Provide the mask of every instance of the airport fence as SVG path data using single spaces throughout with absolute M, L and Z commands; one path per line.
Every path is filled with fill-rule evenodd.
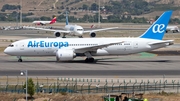
M 179 81 L 175 80 L 149 80 L 145 81 L 141 80 L 140 81 L 136 80 L 130 80 L 110 79 L 97 79 L 73 78 L 54 78 L 56 79 L 50 78 L 43 79 L 43 78 L 40 79 L 36 78 L 33 79 L 35 86 L 35 92 L 38 93 L 77 93 L 84 94 L 103 93 L 134 93 L 134 92 L 138 93 L 163 92 L 179 93 L 180 89 L 179 91 L 180 84 Z M 25 93 L 25 88 L 23 88 L 23 86 L 25 83 L 25 79 L 7 78 L 8 79 L 4 79 L 0 80 L 0 92 L 4 92 L 21 93 Z

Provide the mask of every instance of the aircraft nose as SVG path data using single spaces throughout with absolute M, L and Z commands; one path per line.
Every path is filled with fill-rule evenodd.
M 4 51 L 5 54 L 10 54 L 11 52 L 9 48 L 6 48 Z
M 81 31 L 78 33 L 82 35 L 83 33 L 83 31 Z

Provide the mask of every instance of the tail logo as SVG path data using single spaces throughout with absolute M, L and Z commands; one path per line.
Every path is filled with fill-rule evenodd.
M 153 33 L 163 33 L 164 31 L 165 25 L 163 24 L 155 24 L 152 29 Z

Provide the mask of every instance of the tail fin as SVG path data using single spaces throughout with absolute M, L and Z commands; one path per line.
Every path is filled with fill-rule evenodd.
M 94 28 L 95 26 L 96 25 L 91 25 L 91 28 Z
M 55 17 L 51 20 L 50 24 L 56 23 L 56 17 Z
M 66 25 L 68 25 L 69 24 L 68 19 L 68 13 L 67 15 L 68 12 L 66 10 Z
M 172 14 L 172 11 L 167 11 L 165 12 L 153 23 L 145 33 L 140 36 L 140 38 L 146 38 L 153 39 L 162 40 L 164 36 L 166 29 L 167 26 L 169 22 L 170 18 Z

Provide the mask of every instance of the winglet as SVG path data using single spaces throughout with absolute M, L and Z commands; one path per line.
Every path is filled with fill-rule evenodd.
M 153 23 L 145 33 L 140 36 L 140 38 L 146 38 L 153 39 L 162 40 L 164 36 L 166 28 L 168 24 L 173 11 L 167 11 L 165 12 Z

